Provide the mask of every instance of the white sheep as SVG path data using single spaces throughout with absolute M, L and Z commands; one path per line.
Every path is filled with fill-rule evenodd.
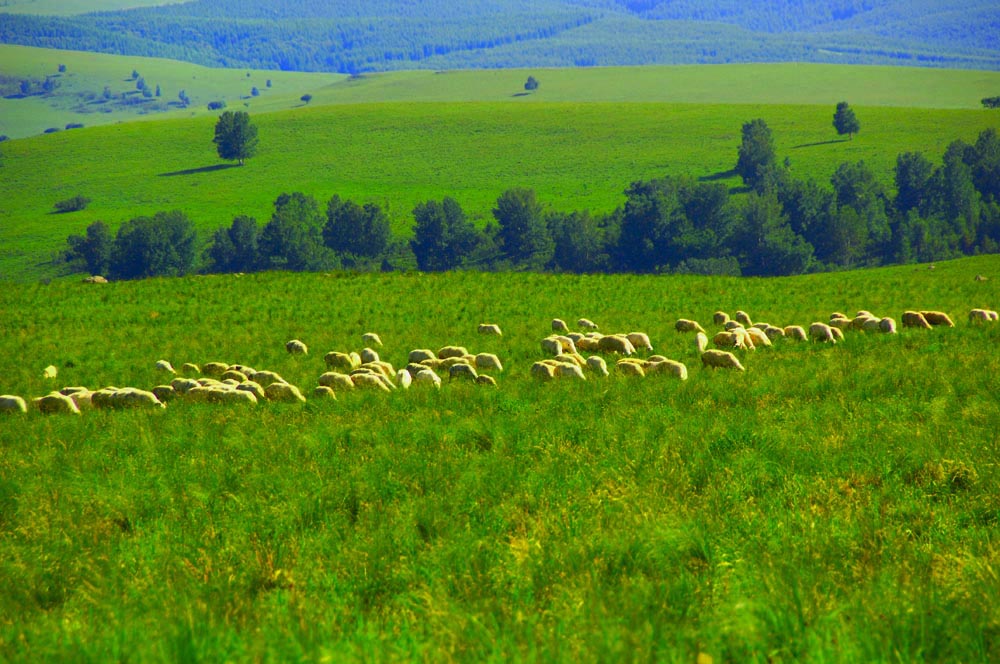
M 454 357 L 463 357 L 469 354 L 467 348 L 460 346 L 445 346 L 438 350 L 437 357 L 442 360 Z
M 897 332 L 896 324 L 894 319 L 890 317 L 884 317 L 879 320 L 879 329 L 882 333 L 889 334 L 896 334 Z
M 814 322 L 809 329 L 809 337 L 814 341 L 836 343 L 836 339 L 833 330 L 839 328 L 831 328 L 831 326 L 821 322 Z
M 713 323 L 718 326 L 723 326 L 731 320 L 729 316 L 726 312 L 719 310 L 721 311 L 716 311 L 713 315 Z
M 586 318 L 579 318 L 576 325 L 580 328 L 594 330 L 598 329 L 598 325 L 592 321 Z
M 676 331 L 684 333 L 687 332 L 697 332 L 704 333 L 705 331 L 697 321 L 681 318 L 676 321 L 675 326 Z
M 687 366 L 682 363 L 674 360 L 664 358 L 657 361 L 649 361 L 645 369 L 647 375 L 662 374 L 671 375 L 683 380 L 687 380 L 688 376 Z
M 647 334 L 642 332 L 631 332 L 626 335 L 626 337 L 636 350 L 640 348 L 651 351 L 653 350 L 650 340 Z
M 772 344 L 770 339 L 764 331 L 757 327 L 751 327 L 744 330 L 745 332 L 750 338 L 754 347 L 759 346 L 770 347 Z
M 439 376 L 431 369 L 423 369 L 412 375 L 414 384 L 421 385 L 431 385 L 437 388 L 440 388 L 441 380 Z
M 586 365 L 594 372 L 601 376 L 605 377 L 609 375 L 606 362 L 602 357 L 596 356 L 591 356 L 586 359 Z
M 488 375 L 483 374 L 476 377 L 475 383 L 479 385 L 497 387 L 497 383 L 495 379 Z
M 931 325 L 923 314 L 917 311 L 905 311 L 902 316 L 902 324 L 904 328 L 915 327 L 913 328 L 927 329 L 931 329 Z
M 829 324 L 831 327 L 842 330 L 848 330 L 852 328 L 853 323 L 852 319 L 844 317 L 831 317 Z
M 158 360 L 155 364 L 155 368 L 160 371 L 171 374 L 177 374 L 174 368 L 170 362 L 166 360 Z
M 286 351 L 290 354 L 295 355 L 303 355 L 308 354 L 308 349 L 305 343 L 297 339 L 292 339 L 285 344 Z
M 413 377 L 409 371 L 405 369 L 400 369 L 396 374 L 396 382 L 399 387 L 403 389 L 409 389 L 413 381 Z
M 437 356 L 431 349 L 414 349 L 409 352 L 408 357 L 408 363 L 420 363 L 426 360 L 436 360 Z
M 177 393 L 171 385 L 157 385 L 150 390 L 156 397 L 159 401 L 165 404 L 168 402 L 173 400 L 177 395 Z M 80 408 L 80 402 L 74 399 L 74 400 Z M 92 395 L 91 397 L 91 405 L 92 403 Z
M 200 385 L 197 380 L 189 378 L 175 378 L 170 384 L 177 394 L 185 394 L 193 388 L 197 387 Z
M 921 313 L 929 324 L 933 326 L 942 326 L 953 327 L 955 326 L 953 322 L 947 314 L 939 311 L 922 311 Z
M 452 380 L 456 378 L 474 381 L 478 378 L 478 374 L 473 366 L 465 363 L 459 363 L 449 367 L 449 379 Z
M 248 392 L 254 395 L 255 399 L 258 401 L 263 401 L 267 400 L 266 392 L 262 386 L 255 381 L 247 380 L 234 387 L 236 391 L 241 391 Z
M 629 358 L 622 358 L 616 362 L 616 370 L 624 375 L 628 376 L 643 377 L 646 375 L 643 361 L 639 360 L 633 360 Z
M 270 385 L 279 383 L 286 384 L 287 382 L 283 377 L 275 372 L 267 370 L 254 372 L 253 380 L 266 389 Z
M 790 325 L 783 328 L 784 334 L 786 338 L 798 341 L 806 341 L 808 337 L 804 328 L 797 325 Z
M 345 391 L 353 390 L 355 386 L 351 376 L 337 372 L 327 372 L 320 375 L 318 381 L 318 385 L 330 387 L 336 390 Z
M 551 321 L 551 327 L 554 332 L 568 332 L 569 330 L 567 324 L 561 319 L 556 318 Z
M 544 362 L 536 362 L 531 366 L 530 373 L 532 377 L 545 381 L 551 380 L 556 377 L 556 367 L 553 366 Z
M 383 343 L 378 334 L 371 332 L 367 332 L 362 335 L 362 343 L 368 346 L 375 346 L 382 347 Z
M 729 352 L 714 349 L 710 349 L 701 354 L 701 359 L 703 366 L 714 368 L 724 368 L 745 371 L 745 369 L 736 356 Z
M 503 368 L 500 360 L 497 355 L 490 353 L 480 353 L 475 356 L 475 367 L 479 369 L 503 371 Z
M 48 365 L 43 371 L 43 378 L 48 379 L 53 379 L 57 377 L 58 373 L 58 369 L 53 365 Z
M 502 332 L 499 325 L 490 323 L 483 323 L 478 325 L 478 333 L 483 335 L 487 335 L 502 336 Z
M 557 337 L 553 335 L 545 338 L 541 340 L 541 347 L 544 352 L 551 355 L 560 355 L 563 351 L 563 347 Z
M 231 380 L 235 380 L 238 384 L 248 380 L 248 376 L 242 372 L 233 369 L 229 369 L 218 378 L 223 381 Z
M 351 371 L 361 364 L 359 356 L 356 363 L 354 358 L 348 353 L 336 351 L 330 351 L 324 355 L 324 361 L 328 369 L 339 369 L 345 371 Z
M 306 400 L 297 387 L 283 382 L 273 382 L 265 388 L 265 393 L 269 401 L 278 402 L 284 402 L 288 403 L 305 402 Z
M 970 324 L 989 322 L 992 318 L 989 314 L 989 310 L 978 308 L 974 308 L 970 310 L 968 317 Z
M 380 360 L 379 354 L 374 350 L 370 348 L 366 347 L 360 353 L 360 357 L 363 364 L 361 365 L 376 362 Z
M 589 352 L 595 352 L 599 351 L 599 338 L 588 337 L 584 337 L 576 341 L 575 339 L 574 343 L 578 351 Z
M 734 319 L 742 325 L 743 327 L 748 328 L 754 326 L 749 316 L 746 312 L 738 310 L 734 315 Z
M 628 356 L 635 354 L 636 350 L 629 338 L 623 335 L 610 335 L 601 337 L 598 341 L 598 351 L 623 355 Z
M 330 386 L 319 385 L 313 389 L 313 396 L 319 399 L 336 400 L 336 393 Z
M 201 375 L 201 368 L 197 364 L 186 362 L 181 366 L 181 372 L 186 375 Z
M 221 362 L 206 362 L 201 368 L 201 373 L 207 376 L 221 376 L 224 372 L 228 370 L 229 365 Z
M 556 371 L 557 376 L 561 378 L 573 378 L 579 380 L 586 380 L 586 378 L 581 367 L 575 364 L 560 364 Z
M 80 415 L 80 411 L 75 402 L 69 397 L 58 392 L 54 391 L 46 395 L 33 399 L 32 403 L 41 413 L 48 414 L 66 413 Z
M 14 412 L 27 413 L 27 406 L 25 401 L 22 397 L 14 395 L 0 395 L 0 412 Z

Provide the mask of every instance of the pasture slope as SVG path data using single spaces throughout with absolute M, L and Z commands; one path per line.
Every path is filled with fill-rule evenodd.
M 898 153 L 920 151 L 936 162 L 956 138 L 971 142 L 987 127 L 1000 127 L 1000 115 L 982 110 L 857 107 L 862 130 L 851 142 L 838 137 L 832 126 L 833 106 L 727 105 L 642 103 L 397 103 L 332 105 L 252 116 L 260 134 L 260 153 L 240 169 L 219 161 L 212 143 L 214 118 L 206 117 L 97 127 L 13 141 L 0 146 L 3 174 L 0 184 L 0 274 L 4 279 L 31 280 L 58 275 L 59 266 L 51 263 L 71 233 L 82 233 L 95 219 L 105 221 L 113 230 L 132 217 L 179 208 L 192 219 L 203 241 L 238 214 L 254 216 L 262 225 L 271 217 L 273 201 L 283 192 L 300 191 L 324 203 L 333 195 L 382 205 L 400 235 L 408 235 L 414 206 L 431 199 L 454 197 L 472 219 L 486 224 L 497 197 L 509 187 L 533 187 L 543 204 L 554 210 L 608 213 L 624 201 L 623 192 L 631 182 L 670 174 L 720 178 L 735 165 L 742 123 L 762 116 L 773 130 L 779 159 L 789 158 L 794 176 L 827 182 L 840 163 L 864 160 L 887 186 L 891 186 Z M 86 211 L 53 215 L 55 202 L 77 195 L 93 199 Z M 735 187 L 739 178 L 726 180 Z
M 383 357 L 399 366 L 410 349 L 458 343 L 499 354 L 506 366 L 495 389 L 452 383 L 432 392 L 341 393 L 336 401 L 234 408 L 173 401 L 162 413 L 86 411 L 82 416 L 6 415 L 0 426 L 0 658 L 6 661 L 115 660 L 698 661 L 996 661 L 1000 656 L 1000 551 L 999 324 L 973 327 L 963 317 L 970 307 L 998 308 L 1000 260 L 994 255 L 936 264 L 776 279 L 505 274 L 253 274 L 90 285 L 61 281 L 0 290 L 0 391 L 34 396 L 63 385 L 151 387 L 164 379 L 153 370 L 155 360 L 238 362 L 275 370 L 310 392 L 329 349 L 360 350 L 362 332 L 381 333 Z M 672 330 L 678 316 L 710 323 L 712 311 L 744 309 L 756 319 L 798 325 L 861 309 L 897 318 L 909 307 L 949 311 L 958 326 L 888 335 L 851 333 L 837 346 L 787 342 L 743 355 L 745 374 L 700 368 L 691 337 Z M 647 331 L 656 351 L 689 365 L 688 381 L 651 377 L 537 383 L 527 373 L 554 316 L 573 321 L 585 315 L 607 331 Z M 283 346 L 293 336 L 310 344 L 311 354 L 292 358 Z M 500 323 L 504 337 L 479 337 L 475 327 L 485 321 Z M 40 376 L 50 362 L 61 372 L 53 382 Z

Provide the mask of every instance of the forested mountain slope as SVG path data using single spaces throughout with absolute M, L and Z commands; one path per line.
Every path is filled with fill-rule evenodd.
M 778 0 L 773 2 L 725 0 L 708 5 L 694 0 L 474 0 L 456 5 L 442 0 L 340 0 L 334 1 L 196 0 L 179 4 L 61 17 L 0 13 L 0 42 L 47 47 L 175 58 L 208 65 L 354 73 L 368 71 L 423 68 L 559 66 L 784 61 L 911 64 L 1000 69 L 1000 6 L 989 0 L 915 0 Z

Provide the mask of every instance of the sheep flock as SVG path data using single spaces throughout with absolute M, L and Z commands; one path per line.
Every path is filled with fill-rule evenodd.
M 495 352 L 472 352 L 464 345 L 452 344 L 408 350 L 405 365 L 396 367 L 382 357 L 384 345 L 380 335 L 371 331 L 361 336 L 361 349 L 329 350 L 316 360 L 303 340 L 291 339 L 284 346 L 296 362 L 312 362 L 317 366 L 315 385 L 305 390 L 288 382 L 278 372 L 225 361 L 183 362 L 178 370 L 165 358 L 151 362 L 152 369 L 164 378 L 151 388 L 106 386 L 95 390 L 80 386 L 66 386 L 29 400 L 16 395 L 0 395 L 0 413 L 80 414 L 89 410 L 160 410 L 187 403 L 257 405 L 266 402 L 303 403 L 309 400 L 337 400 L 338 396 L 363 391 L 389 393 L 399 390 L 440 390 L 444 386 L 470 385 L 479 388 L 498 388 L 506 367 Z M 716 331 L 708 331 L 697 321 L 680 317 L 673 326 L 677 335 L 693 335 L 693 342 L 685 345 L 705 369 L 744 372 L 748 358 L 758 349 L 779 347 L 784 344 L 807 343 L 836 345 L 852 334 L 899 334 L 901 329 L 925 330 L 956 327 L 947 312 L 909 309 L 901 314 L 899 327 L 894 318 L 861 310 L 850 316 L 836 311 L 826 320 L 803 325 L 754 322 L 746 311 L 715 312 L 711 320 Z M 599 326 L 588 318 L 577 318 L 575 331 L 561 318 L 550 320 L 551 334 L 538 340 L 538 356 L 521 374 L 542 382 L 604 380 L 615 374 L 628 378 L 688 380 L 689 371 L 684 361 L 656 354 L 649 334 L 639 331 L 599 332 Z M 995 310 L 975 308 L 968 312 L 969 326 L 992 325 L 1000 320 Z M 499 323 L 487 322 L 468 332 L 490 337 L 502 337 Z M 57 367 L 50 365 L 40 372 L 44 381 L 52 382 L 58 375 Z

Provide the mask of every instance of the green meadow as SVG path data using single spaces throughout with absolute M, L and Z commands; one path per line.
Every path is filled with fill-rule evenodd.
M 856 107 L 862 132 L 850 141 L 839 138 L 831 125 L 833 106 L 727 105 L 640 103 L 565 103 L 397 103 L 329 105 L 251 116 L 259 128 L 260 153 L 241 168 L 219 162 L 212 141 L 214 119 L 209 117 L 97 127 L 7 142 L 0 147 L 4 176 L 0 184 L 0 274 L 9 279 L 30 280 L 58 274 L 51 261 L 70 233 L 80 233 L 96 219 L 115 227 L 133 217 L 177 208 L 189 214 L 204 238 L 239 214 L 249 214 L 263 223 L 269 219 L 273 202 L 281 192 L 302 191 L 325 203 L 332 195 L 381 204 L 404 237 L 412 222 L 411 209 L 419 203 L 452 195 L 481 224 L 489 220 L 495 199 L 508 187 L 531 186 L 549 209 L 609 212 L 624 201 L 623 190 L 633 181 L 672 174 L 722 178 L 735 164 L 742 123 L 762 116 L 774 132 L 779 158 L 789 158 L 794 175 L 826 182 L 840 163 L 863 160 L 891 187 L 897 154 L 909 151 L 925 152 L 935 162 L 956 138 L 971 142 L 987 127 L 1000 127 L 1000 115 L 982 110 Z M 53 215 L 55 202 L 77 195 L 93 199 L 86 211 Z M 736 188 L 739 178 L 725 180 Z
M 329 350 L 360 350 L 362 332 L 382 335 L 381 357 L 401 367 L 410 348 L 458 344 L 499 354 L 505 365 L 496 389 L 446 382 L 440 390 L 339 394 L 337 400 L 237 408 L 174 401 L 160 413 L 86 411 L 80 416 L 12 415 L 0 420 L 0 661 L 414 661 L 985 662 L 1000 659 L 1000 551 L 999 324 L 972 326 L 964 317 L 970 307 L 998 308 L 1000 259 L 984 256 L 936 264 L 775 279 L 504 274 L 261 274 L 160 279 L 92 286 L 63 280 L 0 290 L 0 392 L 36 396 L 63 385 L 151 387 L 165 380 L 153 363 L 224 361 L 275 370 L 310 394 Z M 746 373 L 701 369 L 691 338 L 672 329 L 679 316 L 710 323 L 714 310 L 747 310 L 755 320 L 800 325 L 863 309 L 898 319 L 909 308 L 946 310 L 957 326 L 879 336 L 855 332 L 835 346 L 785 341 L 741 356 Z M 554 317 L 594 319 L 604 332 L 645 330 L 657 352 L 687 364 L 691 377 L 537 382 L 527 374 Z M 310 345 L 309 356 L 290 357 L 283 344 L 294 336 Z M 479 337 L 479 322 L 499 323 L 503 337 Z M 58 367 L 58 379 L 41 378 L 47 364 Z

